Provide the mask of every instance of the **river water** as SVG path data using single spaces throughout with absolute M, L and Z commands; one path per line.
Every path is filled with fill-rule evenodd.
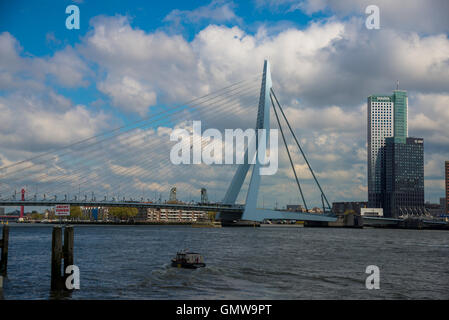
M 80 290 L 73 292 L 70 299 L 449 299 L 449 231 L 373 229 L 291 228 L 193 228 L 189 226 L 75 226 L 75 263 L 80 269 Z M 49 299 L 54 297 L 50 293 L 51 225 L 17 225 L 11 224 L 8 269 L 8 278 L 4 280 L 3 299 Z M 207 267 L 194 270 L 170 268 L 170 260 L 178 250 L 186 248 L 203 253 Z M 367 265 L 377 265 L 380 270 L 380 290 L 369 290 L 365 288 L 366 270 Z

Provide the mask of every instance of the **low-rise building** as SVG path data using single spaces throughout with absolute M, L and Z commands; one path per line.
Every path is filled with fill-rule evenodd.
M 360 210 L 360 214 L 361 216 L 372 217 L 383 217 L 383 208 L 361 208 Z
M 340 215 L 346 213 L 344 212 L 354 211 L 355 214 L 360 215 L 361 213 L 361 208 L 367 208 L 368 206 L 368 202 L 364 201 L 359 201 L 357 202 L 333 202 L 332 205 L 332 212 L 337 215 Z
M 109 208 L 107 207 L 99 207 L 81 206 L 80 208 L 82 212 L 82 216 L 81 219 L 84 220 L 96 220 L 94 221 L 101 220 L 108 220 L 109 216 Z
M 438 217 L 444 214 L 445 210 L 444 205 L 442 208 L 441 204 L 435 203 L 426 202 L 424 205 L 426 212 L 432 216 Z
M 286 211 L 293 212 L 305 212 L 305 208 L 301 205 L 298 204 L 294 205 L 287 205 L 286 207 Z
M 308 212 L 311 213 L 321 213 L 319 214 L 323 213 L 323 209 L 318 207 L 313 207 L 311 210 L 310 208 Z
M 156 222 L 195 222 L 199 220 L 203 220 L 208 218 L 208 215 L 206 211 L 192 210 L 187 210 L 164 208 L 140 208 L 135 220 L 137 221 Z

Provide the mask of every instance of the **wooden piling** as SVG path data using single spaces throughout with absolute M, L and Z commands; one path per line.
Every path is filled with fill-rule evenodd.
M 51 267 L 51 290 L 59 290 L 63 289 L 63 279 L 61 275 L 61 261 L 63 257 L 62 246 L 62 228 L 58 226 L 54 226 L 52 233 L 52 244 Z
M 73 252 L 74 248 L 74 231 L 73 226 L 66 226 L 64 232 L 64 241 L 63 256 L 64 260 L 63 279 L 63 285 L 66 290 L 66 288 L 65 283 L 68 276 L 65 272 L 67 269 L 67 267 L 74 264 Z
M 7 274 L 7 266 L 8 254 L 9 234 L 9 226 L 5 225 L 3 227 L 3 235 L 2 240 L 0 240 L 1 253 L 0 262 L 0 275 L 5 277 Z
M 59 226 L 54 226 L 52 234 L 52 245 L 51 268 L 51 290 L 53 291 L 68 290 L 65 284 L 66 279 L 69 275 L 64 274 L 67 267 L 74 264 L 73 252 L 74 250 L 74 231 L 73 226 L 66 226 L 64 229 L 64 243 L 62 240 L 62 228 Z M 62 270 L 62 260 L 64 261 Z

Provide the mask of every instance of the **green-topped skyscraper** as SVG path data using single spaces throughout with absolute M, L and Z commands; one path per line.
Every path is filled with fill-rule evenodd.
M 394 90 L 393 93 L 392 98 L 394 110 L 394 137 L 400 138 L 404 138 L 408 137 L 408 101 L 407 92 L 404 90 Z
M 374 208 L 379 208 L 383 207 L 382 192 L 383 188 L 382 173 L 385 161 L 384 149 L 385 145 L 385 139 L 389 137 L 396 137 L 404 141 L 408 134 L 407 118 L 408 116 L 408 103 L 407 92 L 403 90 L 394 90 L 392 95 L 373 95 L 368 97 L 368 157 L 368 206 Z
M 424 206 L 423 167 L 423 139 L 418 138 L 408 139 L 408 102 L 407 91 L 398 89 L 393 91 L 393 95 L 373 95 L 368 97 L 368 206 L 374 208 L 384 208 L 384 216 L 389 217 L 396 217 L 405 212 L 422 213 L 421 202 Z M 416 190 L 409 191 L 412 187 L 416 185 Z

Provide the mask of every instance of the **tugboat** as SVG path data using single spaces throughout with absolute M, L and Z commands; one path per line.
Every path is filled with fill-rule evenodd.
M 203 258 L 199 253 L 189 252 L 184 250 L 177 253 L 176 257 L 172 259 L 172 267 L 182 268 L 197 269 L 195 268 L 205 267 L 206 265 Z

